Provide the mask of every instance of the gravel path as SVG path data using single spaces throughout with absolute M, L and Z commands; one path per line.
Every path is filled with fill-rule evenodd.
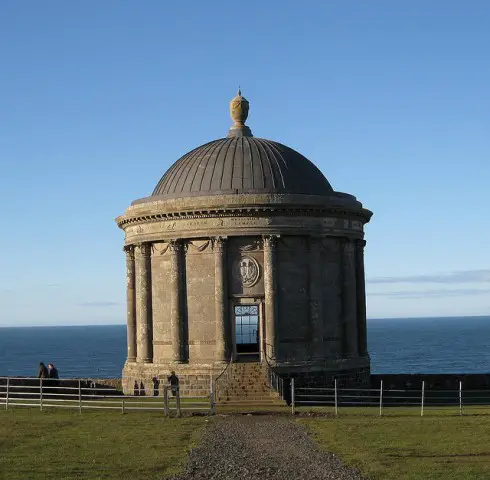
M 207 429 L 198 447 L 191 452 L 188 466 L 183 474 L 172 479 L 175 480 L 202 480 L 206 479 L 221 480 L 260 480 L 264 479 L 299 480 L 361 480 L 359 474 L 347 467 L 333 454 L 319 451 L 305 429 L 291 420 L 279 417 L 259 416 L 231 416 L 217 419 Z

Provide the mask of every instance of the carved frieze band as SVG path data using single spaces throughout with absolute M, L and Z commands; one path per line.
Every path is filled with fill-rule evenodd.
M 152 246 L 153 253 L 157 253 L 160 255 L 164 255 L 168 250 L 170 246 L 171 245 L 167 242 L 159 242 L 157 243 L 153 243 Z
M 208 247 L 212 247 L 212 243 L 211 239 L 207 239 L 209 240 L 195 240 L 187 242 L 187 244 L 189 248 L 198 252 L 202 252 L 206 250 Z
M 253 212 L 249 209 L 237 208 L 220 211 L 213 210 L 172 212 L 137 216 L 122 219 L 117 224 L 122 228 L 131 223 L 143 223 L 164 220 L 198 219 L 213 218 L 244 217 L 255 218 L 253 217 L 287 216 L 292 217 L 296 216 L 307 217 L 326 217 L 333 215 L 342 217 L 345 216 L 361 218 L 360 223 L 353 225 L 353 229 L 362 229 L 362 224 L 368 222 L 371 216 L 365 212 L 334 208 L 290 208 L 267 206 L 262 207 L 254 207 Z
M 262 243 L 260 240 L 256 239 L 252 240 L 249 244 L 240 246 L 239 249 L 242 253 L 243 252 L 257 251 L 262 249 Z

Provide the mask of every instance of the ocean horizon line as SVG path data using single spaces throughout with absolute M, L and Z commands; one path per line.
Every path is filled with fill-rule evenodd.
M 0 328 L 46 328 L 69 327 L 98 327 L 121 326 L 126 326 L 126 323 L 122 322 L 123 323 L 100 323 L 60 324 L 31 324 L 25 325 L 5 324 L 7 325 L 0 324 Z M 403 317 L 368 317 L 367 321 L 390 320 L 432 320 L 437 319 L 446 320 L 462 318 L 490 318 L 490 312 L 489 314 L 469 315 L 462 315 L 440 316 L 435 315 L 431 316 Z

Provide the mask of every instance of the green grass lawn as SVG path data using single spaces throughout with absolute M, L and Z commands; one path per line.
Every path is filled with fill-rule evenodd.
M 123 415 L 117 412 L 88 411 L 81 414 L 75 411 L 54 410 L 43 412 L 33 409 L 16 408 L 10 411 L 0 411 L 0 480 L 27 480 L 115 479 L 155 479 L 164 478 L 181 470 L 185 464 L 189 450 L 199 439 L 207 419 L 200 417 L 182 418 L 164 418 L 162 413 L 142 412 L 133 412 Z
M 423 480 L 442 479 L 473 479 L 477 480 L 490 479 L 490 416 L 480 415 L 457 416 L 440 414 L 421 417 L 398 409 L 389 416 L 379 418 L 375 415 L 360 415 L 353 409 L 351 413 L 335 418 L 321 418 L 302 419 L 298 421 L 308 426 L 321 447 L 336 454 L 347 464 L 359 468 L 362 473 L 371 479 Z

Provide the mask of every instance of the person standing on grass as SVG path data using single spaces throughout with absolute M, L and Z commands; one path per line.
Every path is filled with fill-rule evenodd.
M 176 394 L 179 388 L 179 380 L 175 373 L 175 371 L 171 371 L 171 375 L 168 377 L 168 381 L 170 384 L 173 397 L 174 396 L 176 396 Z
M 48 370 L 43 362 L 40 362 L 39 367 L 39 371 L 38 378 L 47 378 L 49 377 L 49 373 Z

